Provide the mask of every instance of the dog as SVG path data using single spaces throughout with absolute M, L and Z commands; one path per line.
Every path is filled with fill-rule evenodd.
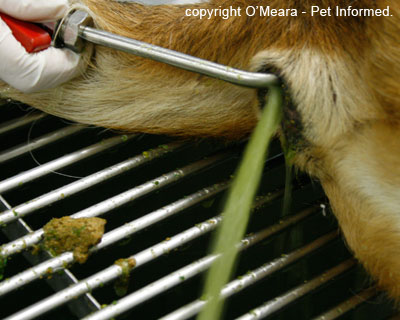
M 292 107 L 285 107 L 281 130 L 294 154 L 293 165 L 321 181 L 348 244 L 354 254 L 381 287 L 393 298 L 399 300 L 400 294 L 400 2 L 396 0 L 324 0 L 318 1 L 318 8 L 344 8 L 346 14 L 339 16 L 322 11 L 311 16 L 310 12 L 315 0 L 213 0 L 194 4 L 147 6 L 131 2 L 106 0 L 80 0 L 71 4 L 86 8 L 93 18 L 97 28 L 237 68 L 252 71 L 274 71 L 286 85 Z M 0 84 L 0 96 L 20 101 L 51 114 L 83 123 L 126 131 L 153 133 L 189 137 L 215 137 L 233 140 L 247 136 L 257 123 L 261 108 L 256 90 L 237 86 L 132 55 L 98 46 L 91 50 L 89 45 L 83 54 L 86 67 L 81 76 L 56 88 L 34 93 L 21 93 L 4 84 Z M 207 10 L 246 7 L 267 6 L 278 15 L 265 16 L 259 12 L 253 15 L 244 14 L 226 19 L 216 14 L 201 18 L 187 13 Z M 389 10 L 390 16 L 375 15 L 369 16 L 356 14 L 367 10 Z

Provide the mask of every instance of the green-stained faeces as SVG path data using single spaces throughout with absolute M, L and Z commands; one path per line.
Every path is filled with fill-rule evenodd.
M 2 280 L 4 276 L 4 271 L 7 264 L 7 258 L 0 255 L 0 280 Z
M 72 251 L 77 262 L 82 263 L 87 261 L 89 248 L 100 242 L 101 239 L 104 232 L 104 227 L 106 223 L 105 219 L 95 217 L 87 218 L 81 218 L 75 219 L 67 216 L 60 218 L 53 218 L 43 227 L 44 233 L 44 238 L 43 247 L 54 255 L 58 255 L 67 251 Z
M 134 258 L 129 258 L 125 259 L 118 259 L 113 263 L 121 267 L 122 271 L 122 275 L 118 278 L 114 284 L 114 289 L 117 295 L 121 297 L 122 296 L 124 296 L 127 292 L 129 284 L 130 275 L 130 271 L 136 266 L 136 262 Z

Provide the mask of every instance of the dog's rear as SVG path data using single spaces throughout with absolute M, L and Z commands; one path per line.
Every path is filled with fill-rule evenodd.
M 313 1 L 251 0 L 220 0 L 188 6 L 159 6 L 151 7 L 108 0 L 82 0 L 83 4 L 90 10 L 99 28 L 239 68 L 251 70 L 275 70 L 287 84 L 295 109 L 286 110 L 284 123 L 291 123 L 295 126 L 283 126 L 283 131 L 295 152 L 295 164 L 320 179 L 329 198 L 347 241 L 356 256 L 379 283 L 395 298 L 400 298 L 400 18 L 400 5 L 397 0 L 357 1 L 353 8 L 390 8 L 392 17 L 313 17 L 306 15 L 295 17 L 234 17 L 225 20 L 217 17 L 208 20 L 185 16 L 185 8 L 245 7 L 251 5 L 267 5 L 277 8 L 309 9 Z M 52 90 L 29 94 L 22 94 L 2 85 L 0 95 L 22 101 L 50 113 L 80 122 L 125 130 L 188 136 L 213 136 L 238 139 L 249 133 L 257 121 L 259 106 L 256 90 L 238 87 L 144 59 L 97 46 L 83 76 Z M 320 7 L 346 6 L 347 0 L 324 0 L 319 2 Z M 86 58 L 90 59 L 91 53 L 88 49 Z

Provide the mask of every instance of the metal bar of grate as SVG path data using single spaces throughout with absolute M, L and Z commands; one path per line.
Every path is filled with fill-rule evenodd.
M 162 175 L 146 182 L 132 189 L 92 206 L 73 215 L 76 218 L 97 216 L 121 206 L 153 191 L 158 190 L 168 185 L 181 180 L 211 165 L 215 165 L 220 162 L 226 160 L 234 154 L 230 153 L 220 153 L 213 156 L 195 162 L 181 168 Z
M 73 298 L 93 290 L 119 277 L 123 274 L 122 268 L 115 264 L 81 281 L 77 284 L 58 292 L 52 296 L 41 301 L 7 318 L 9 320 L 25 319 L 26 320 L 31 319 L 67 302 Z M 135 269 L 141 266 L 200 236 L 215 229 L 221 221 L 221 217 L 219 216 L 201 223 L 181 233 L 176 235 L 165 241 L 157 244 L 127 258 L 132 259 L 136 262 Z M 281 223 L 281 227 L 268 228 L 248 237 L 241 242 L 241 247 L 246 248 L 268 237 L 293 223 L 295 219 L 290 219 L 289 223 Z M 264 201 L 260 201 L 260 206 L 271 197 L 265 197 Z M 300 215 L 303 217 L 308 215 L 312 212 L 307 212 Z
M 340 317 L 347 312 L 357 307 L 363 303 L 377 295 L 379 293 L 375 287 L 370 287 L 356 294 L 347 300 L 343 302 L 337 306 L 315 318 L 312 320 L 331 320 L 336 319 Z
M 16 120 L 14 120 L 14 119 L 4 123 L 0 126 L 0 135 L 6 133 L 8 133 L 16 129 L 18 129 L 31 123 L 38 120 L 45 118 L 47 115 L 43 113 L 32 113 L 34 114 L 26 115 Z
M 0 163 L 8 161 L 27 153 L 40 148 L 54 142 L 58 142 L 62 139 L 77 133 L 85 129 L 85 127 L 77 125 L 71 125 L 47 134 L 40 137 L 32 140 L 27 143 L 20 145 L 4 151 L 0 153 Z
M 348 270 L 356 264 L 355 259 L 349 259 L 338 265 L 330 269 L 324 273 L 304 284 L 299 286 L 288 292 L 252 310 L 248 313 L 236 319 L 238 320 L 253 320 L 262 319 L 272 314 L 308 293 L 327 282 L 335 277 Z
M 133 221 L 125 224 L 103 235 L 101 242 L 90 249 L 90 253 L 94 253 L 109 246 L 142 230 L 147 227 L 152 225 L 180 212 L 185 209 L 213 196 L 218 193 L 223 191 L 228 187 L 228 183 L 220 183 L 203 189 L 171 204 Z M 67 252 L 60 255 L 24 271 L 0 283 L 0 296 L 1 296 L 21 287 L 47 274 L 49 269 L 55 272 L 74 262 L 74 258 L 72 252 Z
M 131 189 L 74 214 L 70 216 L 76 218 L 91 217 L 95 217 L 117 208 L 129 202 L 131 202 L 151 192 L 180 180 L 187 176 L 199 171 L 210 165 L 218 163 L 220 161 L 226 160 L 231 154 L 224 154 L 222 153 L 196 162 L 158 177 Z M 4 245 L 1 252 L 4 256 L 16 253 L 20 251 L 36 244 L 42 239 L 43 233 L 43 229 L 39 229 L 21 238 Z M 9 222 L 14 220 L 21 216 L 19 212 L 15 213 L 12 209 L 0 216 L 0 222 Z
M 21 173 L 13 177 L 7 179 L 0 182 L 0 194 L 18 187 L 28 182 L 60 169 L 74 163 L 99 153 L 110 148 L 126 142 L 128 140 L 134 137 L 134 135 L 127 135 L 122 138 L 119 136 L 112 137 L 85 148 L 64 156 L 32 169 Z M 6 218 L 4 220 L 0 218 L 1 223 L 6 223 L 8 222 Z
M 169 152 L 175 151 L 177 148 L 183 145 L 179 143 L 172 143 L 170 144 L 161 146 L 151 150 L 145 151 L 145 155 L 142 154 L 105 169 L 65 186 L 38 197 L 28 202 L 14 207 L 0 214 L 0 225 L 14 221 L 19 217 L 23 217 L 39 209 L 64 199 L 70 196 L 107 180 L 115 176 L 126 172 L 149 161 L 162 156 Z M 0 254 L 8 257 L 7 245 L 0 249 Z M 22 249 L 13 243 L 12 247 L 15 249 L 11 251 L 11 253 Z
M 77 299 L 70 304 L 74 314 L 81 316 L 86 313 L 95 310 L 99 310 L 101 307 L 97 300 L 90 293 L 86 293 L 82 298 Z M 56 288 L 64 288 L 70 285 L 78 282 L 77 278 L 72 274 L 68 268 L 64 268 L 63 276 L 56 279 L 49 279 L 50 285 Z M 32 232 L 32 230 L 26 222 L 22 219 L 18 219 L 18 226 L 24 229 L 28 232 Z M 10 206 L 1 195 L 0 198 L 0 207 L 3 206 L 10 209 Z M 27 260 L 32 260 L 31 257 L 27 256 Z
M 84 318 L 86 320 L 106 320 L 121 314 L 143 302 L 148 300 L 156 295 L 160 294 L 173 287 L 208 269 L 219 256 L 210 255 L 182 268 L 163 278 L 123 298 L 95 313 Z M 228 284 L 224 289 L 221 295 L 226 297 L 241 290 L 245 287 L 258 281 L 263 277 L 286 265 L 325 244 L 337 236 L 337 231 L 320 238 L 310 245 L 295 252 L 285 257 L 272 262 L 254 271 L 249 275 L 244 275 L 242 279 Z M 197 300 L 194 304 L 189 306 L 178 315 L 181 317 L 172 316 L 168 316 L 162 319 L 187 319 L 194 315 L 200 310 L 206 302 L 203 300 Z M 269 230 L 266 232 L 261 232 L 255 235 L 254 239 L 247 238 L 243 239 L 241 249 L 244 249 L 249 246 L 264 239 L 273 234 Z M 292 224 L 286 220 L 279 231 L 286 228 Z M 278 228 L 273 231 L 277 232 Z
M 220 296 L 225 299 L 243 290 L 249 286 L 274 273 L 282 269 L 286 266 L 300 259 L 306 255 L 320 248 L 337 237 L 338 233 L 334 231 L 317 239 L 314 241 L 290 253 L 265 264 L 254 270 L 250 271 L 227 284 L 222 290 Z M 160 320 L 182 320 L 191 318 L 201 311 L 208 301 L 199 299 L 161 318 Z M 92 320 L 96 319 L 100 320 L 100 318 L 87 318 Z M 97 313 L 101 313 L 104 311 L 102 310 Z
M 52 309 L 68 302 L 76 297 L 91 291 L 123 275 L 123 269 L 118 265 L 115 264 L 81 281 L 80 282 L 49 297 L 7 318 L 9 320 L 26 320 L 35 318 Z M 162 255 L 167 253 L 177 247 L 201 235 L 214 229 L 220 221 L 220 218 L 214 218 L 200 224 L 196 227 L 192 228 L 181 234 L 179 234 L 167 241 L 156 245 L 127 259 L 133 258 L 136 262 L 135 268 Z

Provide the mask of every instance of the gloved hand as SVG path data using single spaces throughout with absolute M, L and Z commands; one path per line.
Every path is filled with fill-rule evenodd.
M 0 79 L 6 82 L 13 87 L 24 92 L 32 92 L 54 87 L 71 79 L 79 73 L 78 67 L 80 58 L 79 55 L 67 49 L 59 49 L 52 47 L 37 53 L 27 53 L 24 48 L 14 37 L 11 31 L 3 20 L 0 19 Z M 0 0 L 0 11 L 20 20 L 35 22 L 46 22 L 59 20 L 68 11 L 68 0 Z

